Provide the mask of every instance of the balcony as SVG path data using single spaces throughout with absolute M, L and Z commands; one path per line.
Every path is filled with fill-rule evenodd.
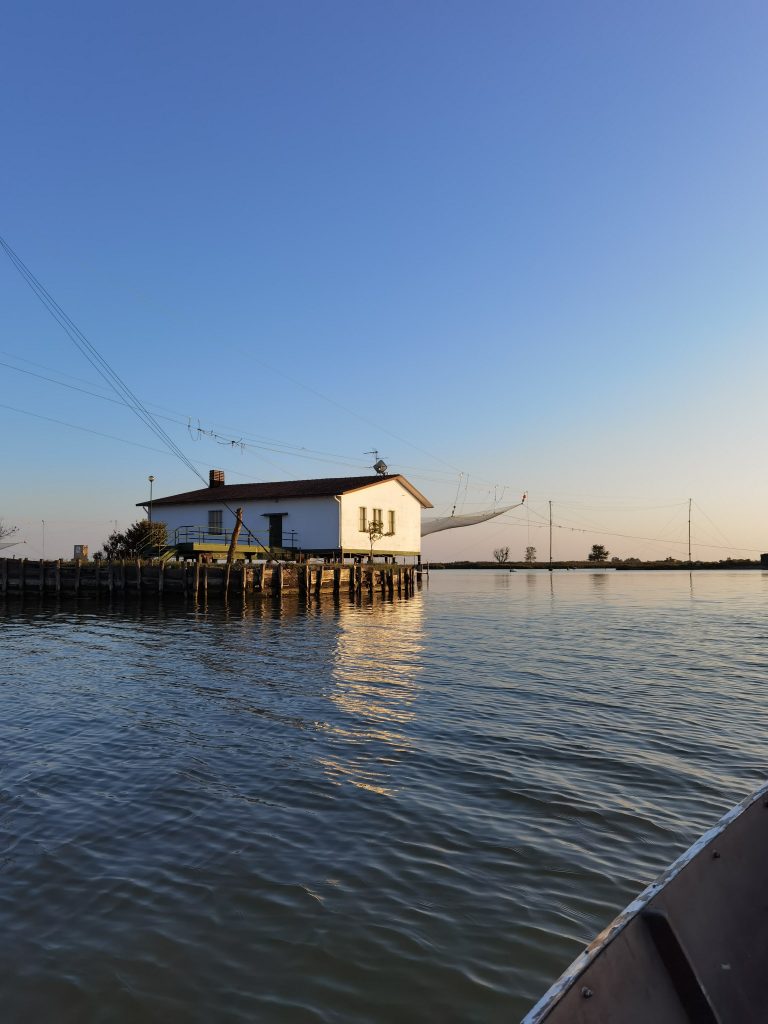
M 181 557 L 192 558 L 204 555 L 220 558 L 226 558 L 232 539 L 232 531 L 220 530 L 212 530 L 206 526 L 184 526 L 175 528 L 169 541 L 169 547 L 173 547 Z M 237 539 L 234 556 L 237 559 L 252 559 L 285 552 L 296 552 L 298 548 L 298 537 L 295 531 L 286 531 L 276 536 L 274 531 L 266 530 L 256 533 L 243 527 Z

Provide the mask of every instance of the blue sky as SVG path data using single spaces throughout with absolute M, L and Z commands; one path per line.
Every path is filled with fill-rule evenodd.
M 163 423 L 200 468 L 222 465 L 234 481 L 362 472 L 374 447 L 444 509 L 453 505 L 461 476 L 461 504 L 467 511 L 529 491 L 535 522 L 552 498 L 557 522 L 586 532 L 556 531 L 556 555 L 579 558 L 596 541 L 620 555 L 678 555 L 685 538 L 688 496 L 697 502 L 694 535 L 710 557 L 768 548 L 762 442 L 766 432 L 766 159 L 768 14 L 761 4 L 460 3 L 6 4 L 2 21 L 2 234 L 142 400 L 174 418 Z M 130 523 L 152 472 L 158 494 L 190 489 L 196 480 L 174 457 L 134 446 L 158 443 L 126 409 L 27 374 L 22 369 L 91 389 L 99 380 L 6 260 L 0 263 L 0 428 L 5 436 L 0 516 L 21 526 L 34 556 L 46 521 L 46 555 L 66 554 L 75 540 L 97 546 L 113 523 Z M 530 527 L 512 518 L 427 541 L 429 557 L 486 557 L 501 543 L 521 555 Z M 224 447 L 187 429 L 188 421 L 236 440 L 245 436 L 334 454 L 338 461 Z M 545 533 L 533 527 L 532 543 L 545 547 Z M 64 422 L 132 443 L 74 430 Z

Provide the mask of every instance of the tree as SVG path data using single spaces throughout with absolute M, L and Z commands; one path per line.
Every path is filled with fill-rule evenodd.
M 384 532 L 383 523 L 381 520 L 371 520 L 367 528 L 367 532 L 369 537 L 370 547 L 370 561 L 373 562 L 373 548 L 375 543 L 386 536 L 393 536 L 392 532 Z
M 537 556 L 536 546 L 528 545 L 525 550 L 525 557 L 524 559 L 527 564 L 535 564 Z
M 609 556 L 609 553 L 603 545 L 598 544 L 594 544 L 591 551 L 588 556 L 588 560 L 591 562 L 606 562 Z
M 6 524 L 4 520 L 0 518 L 0 540 L 13 534 L 18 532 L 18 527 Z
M 500 564 L 506 563 L 509 559 L 509 554 L 510 550 L 508 546 L 495 549 L 493 553 L 495 560 Z
M 136 522 L 123 531 L 114 531 L 103 545 L 102 552 L 103 558 L 109 559 L 147 557 L 158 552 L 166 543 L 166 524 L 162 522 L 150 522 L 145 519 Z

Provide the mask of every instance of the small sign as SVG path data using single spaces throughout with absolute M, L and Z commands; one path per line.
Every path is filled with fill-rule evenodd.
M 89 550 L 88 545 L 74 545 L 74 559 L 88 559 Z

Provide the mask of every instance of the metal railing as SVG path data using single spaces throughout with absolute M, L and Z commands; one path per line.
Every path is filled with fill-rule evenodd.
M 222 530 L 212 530 L 208 527 L 202 526 L 184 526 L 176 528 L 173 532 L 173 545 L 191 544 L 230 545 L 233 531 Z M 267 550 L 275 546 L 283 548 L 293 549 L 297 547 L 297 535 L 295 531 L 282 532 L 280 545 L 271 545 L 268 531 L 255 533 L 243 526 L 237 540 L 237 547 L 244 546 L 258 547 Z

